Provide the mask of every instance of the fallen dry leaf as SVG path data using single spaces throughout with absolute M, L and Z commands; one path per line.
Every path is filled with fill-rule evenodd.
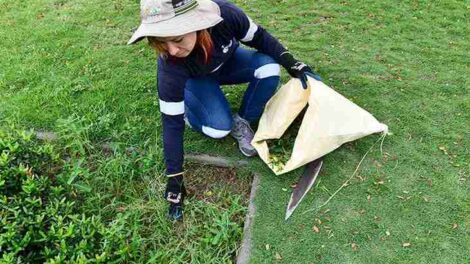
M 316 233 L 319 233 L 320 231 L 318 227 L 314 225 L 313 227 L 313 231 Z
M 412 244 L 408 242 L 404 242 L 406 243 L 403 243 L 403 247 L 410 247 L 411 245 Z
M 277 252 L 276 251 L 275 256 L 276 260 L 282 260 L 282 256 Z
M 405 197 L 398 195 L 397 196 L 398 199 L 407 201 L 407 200 L 411 199 L 411 196 L 407 196 Z
M 455 229 L 459 226 L 458 225 L 457 223 L 454 223 L 452 228 Z
M 445 146 L 439 146 L 439 148 L 445 155 L 449 155 L 447 150 Z
M 353 243 L 352 242 L 351 247 L 353 250 L 353 251 L 357 251 L 358 247 L 357 244 Z

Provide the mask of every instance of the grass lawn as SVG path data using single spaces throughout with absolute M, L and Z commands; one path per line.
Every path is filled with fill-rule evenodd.
M 257 211 L 253 232 L 252 263 L 468 263 L 470 243 L 470 191 L 469 187 L 470 147 L 470 2 L 453 0 L 433 1 L 337 1 L 277 0 L 247 1 L 235 0 L 252 18 L 281 40 L 297 57 L 314 66 L 326 83 L 372 113 L 394 133 L 385 139 L 382 153 L 377 145 L 366 158 L 356 177 L 321 210 L 315 210 L 351 175 L 359 161 L 379 136 L 371 136 L 346 145 L 327 156 L 317 184 L 288 221 L 283 220 L 291 186 L 297 179 L 301 170 L 275 177 L 259 159 L 253 159 L 248 169 L 261 173 L 261 183 L 256 200 Z M 113 213 L 126 209 L 142 238 L 144 255 L 137 261 L 190 261 L 205 263 L 229 262 L 241 238 L 241 227 L 236 224 L 245 210 L 239 194 L 228 192 L 223 200 L 189 199 L 185 226 L 176 228 L 164 221 L 165 205 L 160 196 L 164 186 L 160 133 L 161 129 L 155 86 L 155 54 L 145 43 L 134 46 L 125 45 L 138 21 L 138 1 L 54 0 L 19 1 L 2 0 L 0 7 L 0 123 L 9 120 L 23 127 L 59 132 L 69 148 L 90 155 L 85 163 L 95 167 L 83 168 L 82 181 L 92 186 L 93 194 L 85 203 L 94 212 L 112 219 Z M 203 152 L 241 158 L 233 139 L 211 140 L 186 129 L 185 152 Z M 244 86 L 223 88 L 235 110 L 239 106 Z M 95 150 L 104 142 L 115 142 L 115 153 L 111 158 Z M 127 156 L 125 148 L 131 146 L 146 150 L 141 156 Z

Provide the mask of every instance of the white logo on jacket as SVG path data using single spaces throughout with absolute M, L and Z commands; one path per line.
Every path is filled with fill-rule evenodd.
M 232 40 L 230 40 L 229 44 L 225 45 L 223 45 L 221 46 L 223 53 L 227 53 L 228 52 L 230 47 L 231 47 L 233 43 L 232 44 Z

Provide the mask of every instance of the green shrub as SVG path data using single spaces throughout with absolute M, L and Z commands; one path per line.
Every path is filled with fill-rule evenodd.
M 88 214 L 82 210 L 79 203 L 80 189 L 71 183 L 68 168 L 52 145 L 36 141 L 32 132 L 26 132 L 13 129 L 7 130 L 0 128 L 0 262 L 7 263 L 60 263 L 64 262 L 85 263 L 99 263 L 126 262 L 135 259 L 140 245 L 139 235 L 127 226 L 130 221 L 127 215 L 122 214 L 116 215 L 112 223 L 105 223 L 100 217 Z

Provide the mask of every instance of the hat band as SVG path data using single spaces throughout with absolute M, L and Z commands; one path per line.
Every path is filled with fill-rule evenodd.
M 198 2 L 193 0 L 192 2 L 186 5 L 179 7 L 178 7 L 174 9 L 175 13 L 175 16 L 183 14 L 195 8 L 199 5 Z

